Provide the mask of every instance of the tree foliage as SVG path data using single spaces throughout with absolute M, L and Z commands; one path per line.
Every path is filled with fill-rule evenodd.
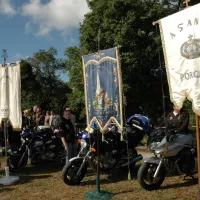
M 36 104 L 47 110 L 52 109 L 60 113 L 66 103 L 67 99 L 67 94 L 71 92 L 71 90 L 68 86 L 68 84 L 60 80 L 58 73 L 58 71 L 64 69 L 64 62 L 61 60 L 56 58 L 57 52 L 55 48 L 52 47 L 47 50 L 41 50 L 37 52 L 31 57 L 21 62 L 21 71 L 22 93 L 22 109 L 30 108 Z
M 69 81 L 69 85 L 73 92 L 72 93 L 68 95 L 68 105 L 73 111 L 76 115 L 78 120 L 84 120 L 85 118 L 85 105 L 84 86 L 83 78 L 82 61 L 80 48 L 76 47 L 70 47 L 65 50 L 65 55 L 67 56 L 66 65 L 66 71 L 68 71 Z
M 113 48 L 111 47 L 120 46 L 121 65 L 123 82 L 123 92 L 126 97 L 128 105 L 125 109 L 127 115 L 129 116 L 135 113 L 142 113 L 154 119 L 163 111 L 163 99 L 167 102 L 169 102 L 167 82 L 161 44 L 158 27 L 153 26 L 152 22 L 177 11 L 177 4 L 173 6 L 173 1 L 164 1 L 162 2 L 150 0 L 147 1 L 143 0 L 134 1 L 130 0 L 90 0 L 88 2 L 91 12 L 85 15 L 85 19 L 80 28 L 80 38 L 82 50 L 81 54 L 87 54 L 96 52 L 98 49 L 98 30 L 100 29 L 101 33 L 100 38 L 100 49 Z M 164 94 L 162 91 L 162 84 L 163 86 Z

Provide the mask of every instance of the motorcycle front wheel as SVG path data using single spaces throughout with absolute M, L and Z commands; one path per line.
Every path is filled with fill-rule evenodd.
M 87 172 L 87 165 L 85 164 L 81 171 L 79 175 L 76 175 L 82 163 L 83 162 L 77 162 L 77 160 L 73 160 L 75 161 L 68 162 L 64 167 L 62 171 L 62 180 L 63 180 L 65 184 L 70 185 L 78 185 L 85 176 Z
M 156 178 L 153 177 L 158 166 L 157 164 L 151 163 L 143 163 L 140 167 L 138 173 L 138 180 L 141 187 L 145 189 L 150 191 L 153 190 L 158 189 L 163 182 L 165 178 L 166 174 L 165 170 L 162 166 Z
M 11 172 L 17 172 L 22 170 L 26 167 L 28 160 L 28 155 L 26 154 L 25 153 L 23 158 L 23 154 L 11 154 L 8 159 L 7 161 L 8 163 L 10 173 Z

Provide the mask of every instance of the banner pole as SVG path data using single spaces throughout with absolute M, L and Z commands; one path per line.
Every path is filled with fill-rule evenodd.
M 4 132 L 5 148 L 5 175 L 7 176 L 0 178 L 0 185 L 8 186 L 13 184 L 17 184 L 15 183 L 19 182 L 19 177 L 15 176 L 10 176 L 9 173 L 8 160 L 8 145 L 7 147 L 8 143 L 8 125 L 9 117 L 5 117 L 3 120 L 4 126 Z M 2 56 L 4 60 L 4 62 L 3 67 L 6 68 L 7 66 L 6 62 L 7 54 L 7 50 L 5 49 L 3 49 Z M 7 82 L 6 80 L 6 84 L 7 86 Z M 9 99 L 6 100 L 9 101 Z M 7 89 L 6 90 L 8 93 Z
M 99 172 L 100 174 L 99 169 L 99 157 L 100 153 L 99 148 L 99 141 L 100 137 L 99 136 L 100 132 L 98 128 L 97 133 L 97 167 L 96 180 L 96 184 L 97 192 L 100 192 L 100 175 Z
M 108 200 L 112 199 L 113 195 L 112 193 L 105 191 L 101 191 L 100 188 L 100 171 L 99 167 L 100 163 L 100 148 L 99 150 L 100 143 L 99 145 L 100 137 L 99 138 L 100 131 L 98 127 L 97 132 L 97 139 L 96 137 L 97 141 L 97 157 L 96 180 L 96 190 L 94 191 L 89 192 L 85 193 L 84 198 L 87 200 Z M 100 37 L 101 31 L 99 27 L 98 34 L 98 57 L 99 55 L 98 62 L 100 58 Z M 87 102 L 86 103 L 87 105 Z
M 198 200 L 200 200 L 200 144 L 199 129 L 199 117 L 196 113 L 196 133 L 197 147 L 197 153 L 198 167 Z
M 96 182 L 97 192 L 100 192 L 100 177 L 99 172 L 100 174 L 99 169 L 99 164 L 100 158 L 99 160 L 100 155 L 99 146 L 99 141 L 100 137 L 99 136 L 100 132 L 98 128 L 97 130 L 97 169 L 96 178 Z M 100 57 L 100 37 L 101 31 L 99 27 L 98 34 L 98 53 Z

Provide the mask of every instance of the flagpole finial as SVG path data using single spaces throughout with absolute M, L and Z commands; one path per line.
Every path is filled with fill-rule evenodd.
M 5 49 L 3 49 L 2 52 L 2 57 L 4 60 L 4 66 L 6 64 L 6 60 L 8 56 L 7 50 Z
M 186 8 L 190 7 L 189 6 L 189 4 L 187 4 L 191 1 L 189 0 L 184 0 L 183 4 L 186 4 Z

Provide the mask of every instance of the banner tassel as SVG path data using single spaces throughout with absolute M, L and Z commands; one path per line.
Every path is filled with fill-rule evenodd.
M 105 140 L 104 133 L 102 133 L 102 142 L 106 141 Z
M 131 174 L 129 169 L 128 176 L 128 180 L 131 180 Z
M 123 134 L 121 132 L 120 140 L 123 141 L 124 141 Z

